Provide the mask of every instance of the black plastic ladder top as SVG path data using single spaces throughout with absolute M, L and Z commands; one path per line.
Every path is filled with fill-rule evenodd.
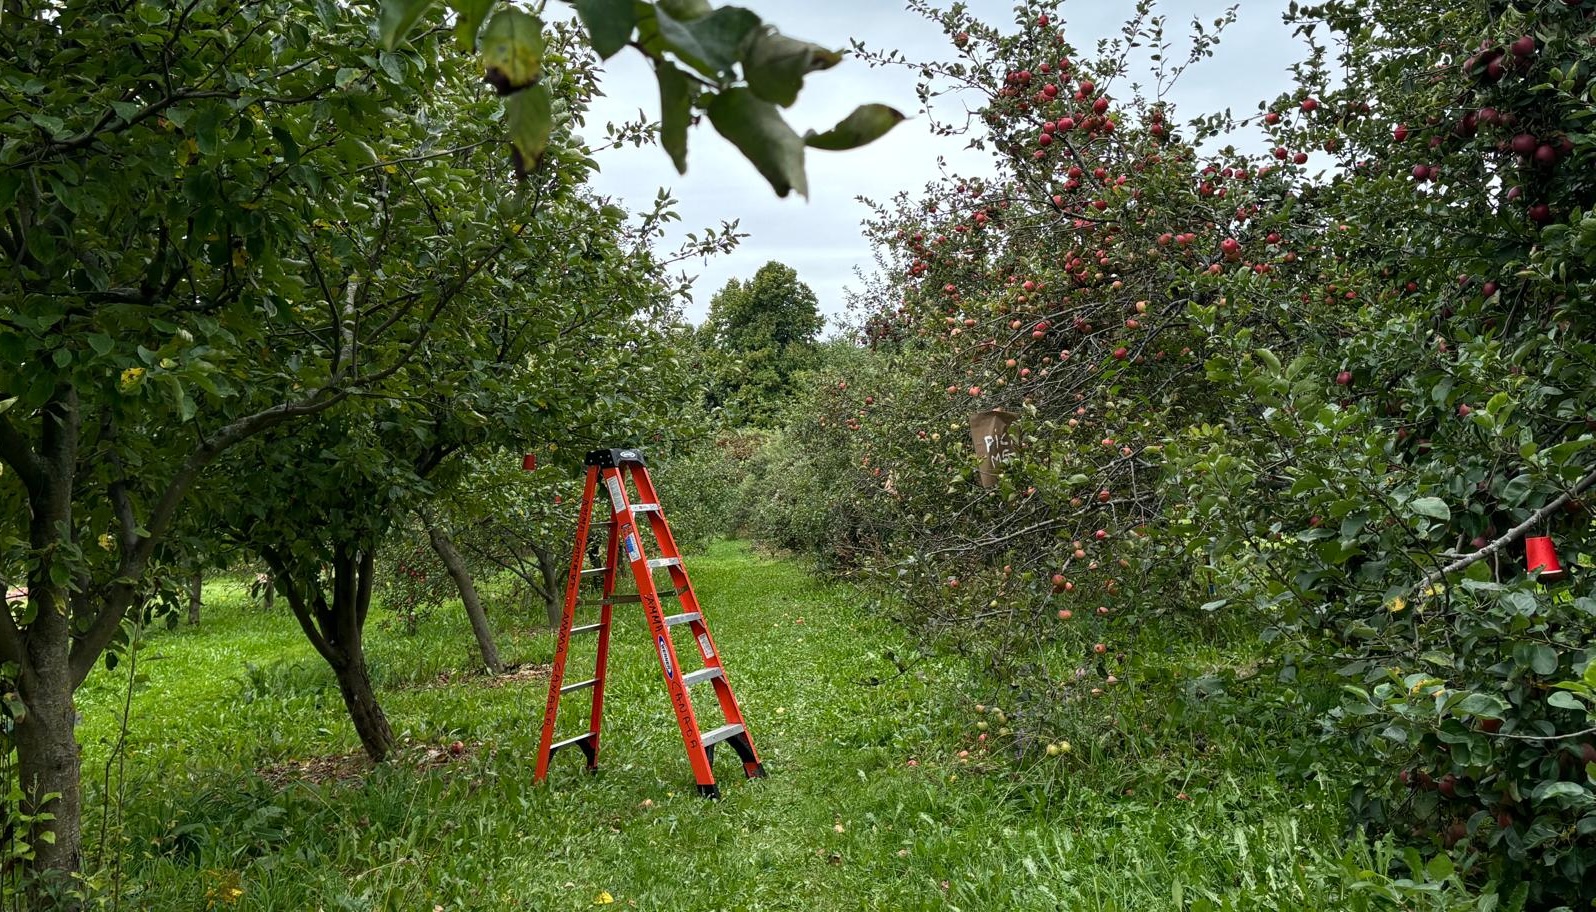
M 584 465 L 602 468 L 617 468 L 625 464 L 646 465 L 642 451 L 634 448 L 609 448 L 590 451 L 585 456 Z

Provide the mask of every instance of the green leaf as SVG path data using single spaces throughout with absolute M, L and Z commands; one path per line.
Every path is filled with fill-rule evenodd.
M 1445 501 L 1437 497 L 1423 497 L 1414 500 L 1409 504 L 1414 513 L 1446 521 L 1450 520 L 1451 516 L 1450 510 Z
M 629 40 L 637 20 L 636 9 L 632 0 L 573 0 L 577 13 L 588 32 L 593 50 L 603 59 L 607 59 L 623 48 Z
M 750 37 L 761 24 L 760 18 L 750 11 L 737 7 L 723 7 L 696 19 L 684 20 L 673 17 L 663 9 L 657 9 L 656 16 L 660 36 L 666 47 L 699 72 L 712 79 L 718 79 L 729 72 L 742 56 L 743 50 Z
M 1549 705 L 1559 708 L 1579 711 L 1587 708 L 1576 695 L 1567 691 L 1556 691 L 1549 696 L 1547 701 Z
M 1531 668 L 1536 674 L 1544 676 L 1553 674 L 1558 670 L 1559 660 L 1557 652 L 1549 646 L 1543 645 L 1537 645 L 1534 649 L 1530 664 Z
M 450 0 L 450 5 L 457 15 L 455 31 L 457 45 L 462 51 L 469 52 L 475 51 L 478 43 L 477 39 L 484 19 L 492 8 L 494 0 Z
M 767 28 L 756 34 L 743 58 L 743 70 L 749 88 L 761 99 L 785 107 L 796 101 L 806 75 L 815 71 L 829 69 L 841 61 L 842 55 L 821 46 L 787 37 Z
M 692 95 L 690 82 L 683 72 L 668 61 L 660 61 L 656 68 L 661 100 L 661 143 L 670 156 L 678 172 L 685 175 L 687 167 L 687 131 L 691 118 Z
M 710 13 L 713 7 L 707 0 L 659 0 L 657 7 L 664 10 L 671 16 L 679 20 L 686 20 L 695 19 Z
M 1538 803 L 1554 800 L 1561 801 L 1568 799 L 1587 798 L 1588 791 L 1577 783 L 1554 781 L 1546 781 L 1537 786 L 1533 791 L 1531 796 L 1534 801 Z
M 5 399 L 0 399 L 0 414 L 3 414 L 14 406 L 18 400 L 18 396 L 13 396 Z
M 738 87 L 719 92 L 710 103 L 707 112 L 716 131 L 735 145 L 771 184 L 778 196 L 784 197 L 794 189 L 807 198 L 807 184 L 804 172 L 804 142 L 783 119 L 776 107 L 755 97 L 750 90 Z
M 810 147 L 831 151 L 844 151 L 861 147 L 881 137 L 906 118 L 903 114 L 889 106 L 878 104 L 868 104 L 859 107 L 830 130 L 819 135 L 811 131 L 805 136 L 805 143 Z
M 1453 711 L 1459 715 L 1468 715 L 1485 718 L 1498 719 L 1503 718 L 1508 709 L 1506 702 L 1500 696 L 1475 692 L 1467 694 L 1452 707 Z
M 516 8 L 504 8 L 495 13 L 482 35 L 482 47 L 481 56 L 486 80 L 504 96 L 536 81 L 541 76 L 544 48 L 543 23 L 538 19 Z
M 552 99 L 547 85 L 540 83 L 517 91 L 505 100 L 506 120 L 510 138 L 520 156 L 520 169 L 524 172 L 535 170 L 540 162 L 552 132 Z
M 392 51 L 401 43 L 417 22 L 433 6 L 433 0 L 381 0 L 378 25 L 380 38 L 384 49 Z

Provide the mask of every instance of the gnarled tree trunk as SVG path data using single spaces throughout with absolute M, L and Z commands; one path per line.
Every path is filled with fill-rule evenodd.
M 434 524 L 429 529 L 429 537 L 433 548 L 444 564 L 458 589 L 485 665 L 491 674 L 501 674 L 504 670 L 503 662 L 493 641 L 491 629 L 478 592 L 463 558 L 444 529 L 439 525 Z
M 39 908 L 52 908 L 46 897 L 70 885 L 71 877 L 80 869 L 82 861 L 80 751 L 75 735 L 74 683 L 69 662 L 69 639 L 64 604 L 65 595 L 58 587 L 33 581 L 29 596 L 37 617 L 29 632 L 27 659 L 18 680 L 18 694 L 27 711 L 14 732 L 24 815 L 53 814 L 53 819 L 38 822 L 25 838 L 35 851 L 31 867 L 37 883 L 30 885 L 30 904 Z
M 375 547 L 361 549 L 347 544 L 335 547 L 332 568 L 332 597 L 329 602 L 316 567 L 302 569 L 303 580 L 295 578 L 292 566 L 281 552 L 273 550 L 264 554 L 295 616 L 312 645 L 334 671 L 344 702 L 363 747 L 373 762 L 383 762 L 395 746 L 395 738 L 372 687 L 363 649 L 363 629 L 369 609 L 374 575 Z

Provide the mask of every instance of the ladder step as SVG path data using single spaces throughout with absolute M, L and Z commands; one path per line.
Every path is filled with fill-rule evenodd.
M 582 634 L 599 630 L 603 626 L 601 622 L 591 624 L 573 627 L 571 630 L 571 635 Z
M 650 569 L 657 569 L 674 566 L 679 566 L 682 562 L 680 557 L 665 557 L 648 560 L 648 565 Z
M 639 594 L 629 594 L 613 595 L 607 599 L 584 599 L 579 601 L 579 605 L 590 606 L 610 605 L 632 603 L 639 603 L 641 600 Z
M 580 744 L 580 743 L 596 736 L 596 732 L 588 732 L 580 735 L 551 744 L 549 751 L 550 755 L 562 748 Z
M 745 726 L 741 724 L 728 724 L 702 734 L 700 738 L 701 743 L 705 748 L 744 732 Z
M 665 622 L 668 627 L 689 623 L 700 620 L 702 615 L 698 612 L 689 612 L 680 614 L 672 615 L 666 617 Z
M 597 683 L 597 679 L 596 678 L 565 685 L 560 688 L 561 695 L 592 687 Z
M 722 677 L 723 669 L 717 666 L 703 668 L 683 676 L 683 684 L 690 686 L 709 680 Z
M 599 567 L 597 568 L 592 568 L 581 571 L 581 576 L 585 578 L 600 576 L 607 572 L 608 568 L 606 567 Z
M 660 505 L 656 503 L 639 503 L 631 505 L 631 510 L 635 513 L 656 512 L 660 512 Z

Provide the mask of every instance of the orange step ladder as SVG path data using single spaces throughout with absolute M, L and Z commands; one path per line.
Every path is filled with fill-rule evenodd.
M 536 763 L 535 781 L 545 782 L 552 756 L 562 748 L 575 746 L 584 754 L 589 772 L 597 766 L 613 605 L 641 603 L 700 794 L 714 799 L 720 796 L 712 769 L 714 746 L 725 741 L 735 750 L 749 779 L 766 775 L 727 676 L 639 449 L 599 449 L 586 454 L 586 478 Z M 554 737 L 561 696 L 590 689 L 591 708 L 586 732 L 557 742 Z M 593 678 L 566 684 L 565 673 L 572 636 L 597 635 L 596 669 Z M 601 490 L 607 493 L 610 516 L 604 565 L 584 570 L 595 504 Z M 701 730 L 689 690 L 702 683 L 711 683 L 725 723 L 707 731 Z M 671 632 L 680 626 L 688 627 L 704 666 L 691 672 L 682 668 Z M 598 622 L 576 625 L 577 607 L 596 602 L 581 599 L 582 582 L 601 577 Z M 616 594 L 619 561 L 623 554 L 637 586 L 635 594 Z M 644 553 L 639 533 L 640 518 L 645 518 L 662 555 L 652 560 Z M 654 570 L 668 569 L 671 589 L 661 593 L 654 581 Z M 661 605 L 662 596 L 680 599 L 680 613 L 667 615 Z M 628 480 L 637 499 L 628 494 Z

